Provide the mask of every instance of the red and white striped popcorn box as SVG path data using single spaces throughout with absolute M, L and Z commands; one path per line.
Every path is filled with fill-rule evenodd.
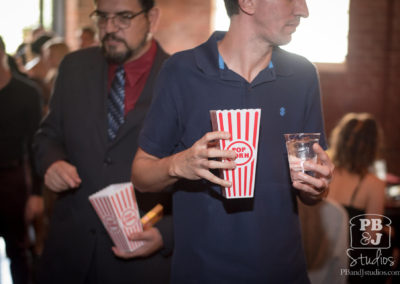
M 138 208 L 135 194 L 132 183 L 127 183 L 113 184 L 89 196 L 89 200 L 93 206 L 97 214 L 100 218 L 109 235 L 118 249 L 127 252 L 132 252 L 143 245 L 143 241 L 130 241 L 128 237 L 131 233 L 143 231 L 142 225 Z
M 215 131 L 225 131 L 231 134 L 231 140 L 219 140 L 220 148 L 224 150 L 233 150 L 237 153 L 236 166 L 235 170 L 223 170 L 221 175 L 224 179 L 232 182 L 232 186 L 228 188 L 223 188 L 222 193 L 224 197 L 229 199 L 238 198 L 250 198 L 254 197 L 254 190 L 256 170 L 258 144 L 261 109 L 239 109 L 235 110 L 211 110 L 210 112 L 213 129 Z

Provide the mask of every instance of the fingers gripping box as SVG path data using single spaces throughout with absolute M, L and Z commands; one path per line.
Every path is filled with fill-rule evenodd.
M 89 196 L 89 200 L 93 206 L 97 214 L 100 218 L 109 235 L 118 249 L 127 252 L 132 252 L 143 245 L 143 241 L 130 241 L 128 237 L 131 233 L 143 231 L 142 225 L 135 195 L 132 183 L 123 183 L 119 184 L 113 184 Z
M 222 192 L 225 198 L 252 198 L 254 195 L 254 190 L 256 169 L 257 155 L 261 109 L 239 109 L 237 110 L 211 110 L 210 112 L 213 129 L 215 131 L 225 131 L 231 134 L 231 140 L 219 140 L 220 148 L 224 150 L 232 150 L 237 153 L 236 164 L 236 169 L 232 170 L 223 170 L 221 175 L 224 179 L 232 182 L 231 188 L 223 188 Z

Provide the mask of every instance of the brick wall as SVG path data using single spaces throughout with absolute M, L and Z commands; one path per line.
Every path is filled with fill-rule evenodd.
M 399 175 L 400 175 L 400 0 L 390 0 L 390 5 L 388 9 L 390 12 L 391 17 L 390 26 L 390 38 L 388 41 L 388 45 L 387 49 L 388 53 L 387 67 L 387 88 L 385 97 L 383 98 L 384 102 L 382 117 L 387 138 L 386 143 L 387 147 L 386 149 L 389 169 Z
M 399 114 L 400 106 L 400 0 L 350 0 L 350 16 L 349 49 L 346 66 L 343 70 L 335 71 L 324 68 L 320 70 L 321 86 L 322 90 L 326 129 L 329 134 L 336 122 L 347 112 L 369 112 L 375 115 L 382 125 L 385 133 L 385 144 L 384 155 L 390 172 L 400 175 L 400 118 Z M 155 36 L 169 53 L 192 47 L 206 40 L 211 32 L 210 26 L 213 0 L 155 0 L 163 13 Z M 71 46 L 76 47 L 74 31 L 84 24 L 88 23 L 88 15 L 93 9 L 93 0 L 66 0 L 67 22 L 66 37 Z
M 66 13 L 65 20 L 66 18 L 65 37 L 66 41 L 72 50 L 78 49 L 78 44 L 77 33 L 82 26 L 90 25 L 94 26 L 92 22 L 88 15 L 94 10 L 94 0 L 65 0 L 65 5 Z
M 375 115 L 384 129 L 385 134 L 384 157 L 387 161 L 388 170 L 400 176 L 400 118 L 398 113 L 400 108 L 400 35 L 400 0 L 350 0 L 350 9 L 349 49 L 347 59 L 346 70 L 339 72 L 320 71 L 325 118 L 327 133 L 331 131 L 336 122 L 347 112 L 369 112 Z
M 211 1 L 199 0 L 156 0 L 156 2 L 160 8 L 161 12 L 161 18 L 155 36 L 159 41 L 165 50 L 170 53 L 194 47 L 205 41 L 210 36 L 211 6 Z

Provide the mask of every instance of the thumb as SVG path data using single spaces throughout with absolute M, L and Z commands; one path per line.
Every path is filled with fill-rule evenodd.
M 140 241 L 145 240 L 147 239 L 144 233 L 145 232 L 133 232 L 135 233 L 131 233 L 128 237 L 131 241 Z

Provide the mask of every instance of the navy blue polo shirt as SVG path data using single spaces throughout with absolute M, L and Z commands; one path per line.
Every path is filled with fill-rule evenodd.
M 166 62 L 160 73 L 156 88 L 156 93 L 139 140 L 140 147 L 147 153 L 162 158 L 189 148 L 206 133 L 212 131 L 209 111 L 219 109 L 261 108 L 259 145 L 254 198 L 230 200 L 223 198 L 219 187 L 205 180 L 191 181 L 182 179 L 174 185 L 173 205 L 175 233 L 175 249 L 173 257 L 172 283 L 307 283 L 305 259 L 302 246 L 296 203 L 296 191 L 291 185 L 285 142 L 283 134 L 295 132 L 323 132 L 323 124 L 318 77 L 314 66 L 304 58 L 275 48 L 272 55 L 272 64 L 264 70 L 250 83 L 229 68 L 218 55 L 217 43 L 225 34 L 217 32 L 213 34 L 207 42 L 194 49 L 175 54 Z M 325 145 L 324 134 L 320 144 Z

